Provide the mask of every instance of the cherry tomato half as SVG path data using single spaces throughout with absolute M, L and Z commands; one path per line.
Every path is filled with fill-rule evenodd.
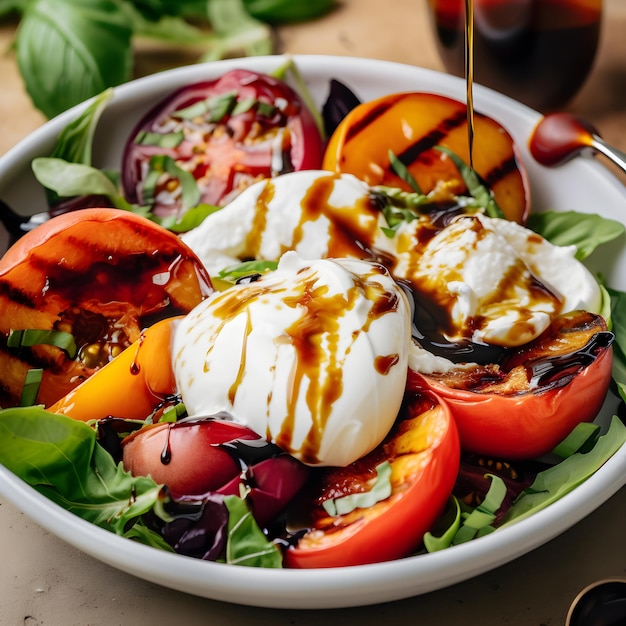
M 457 194 L 467 191 L 465 185 L 455 165 L 447 155 L 435 149 L 438 145 L 447 147 L 459 156 L 465 163 L 469 163 L 469 149 L 466 104 L 441 95 L 418 92 L 407 92 L 387 95 L 355 107 L 341 122 L 329 140 L 323 159 L 323 168 L 336 172 L 351 173 L 371 185 L 385 185 L 413 191 L 394 169 L 388 151 L 405 165 L 424 193 L 444 187 Z M 474 120 L 475 138 L 473 153 L 474 168 L 492 191 L 495 199 L 503 213 L 510 219 L 522 223 L 526 221 L 530 207 L 530 189 L 525 171 L 513 139 L 501 125 L 491 118 L 477 113 Z
M 432 525 L 441 513 L 454 485 L 460 464 L 460 448 L 457 430 L 447 406 L 434 400 L 430 395 L 419 395 L 408 404 L 406 412 L 385 441 L 371 453 L 347 467 L 327 470 L 322 476 L 313 508 L 313 524 L 296 545 L 285 551 L 285 566 L 296 568 L 315 568 L 349 566 L 386 561 L 403 557 L 419 547 L 423 535 Z M 372 481 L 376 476 L 376 467 L 387 460 L 391 467 L 391 495 L 366 508 L 357 508 L 347 513 L 335 516 L 328 515 L 322 506 L 323 501 L 370 490 Z
M 151 476 L 155 482 L 167 485 L 174 498 L 189 495 L 201 495 L 218 489 L 240 474 L 241 468 L 235 456 L 219 445 L 238 439 L 249 440 L 259 440 L 259 435 L 247 428 L 229 421 L 206 418 L 172 423 L 160 423 L 147 426 L 133 433 L 124 439 L 122 443 L 124 468 L 136 476 Z
M 188 312 L 213 290 L 208 274 L 194 253 L 175 235 L 147 219 L 126 211 L 107 208 L 95 208 L 72 212 L 53 218 L 26 234 L 13 245 L 0 261 L 0 405 L 6 407 L 18 404 L 28 369 L 44 369 L 37 402 L 48 406 L 57 401 L 139 338 L 141 329 L 159 320 Z M 9 347 L 7 341 L 11 330 L 63 331 L 72 335 L 76 345 L 76 354 L 72 355 L 56 346 L 43 343 L 31 346 Z
M 178 89 L 152 108 L 139 123 L 130 135 L 123 154 L 122 182 L 128 201 L 151 206 L 154 213 L 160 216 L 179 215 L 185 210 L 184 201 L 185 186 L 176 173 L 179 169 L 192 175 L 199 191 L 199 202 L 214 205 L 224 204 L 249 185 L 257 180 L 292 171 L 319 168 L 322 159 L 323 142 L 312 114 L 295 91 L 281 80 L 251 71 L 240 69 L 229 71 L 217 80 L 196 83 Z M 169 164 L 158 160 L 163 157 L 170 158 Z
M 498 368 L 457 370 L 445 375 L 425 375 L 409 370 L 409 389 L 431 392 L 448 405 L 458 427 L 463 449 L 470 452 L 508 459 L 531 459 L 550 452 L 565 438 L 578 423 L 593 420 L 603 404 L 611 378 L 612 362 L 612 334 L 607 332 L 603 318 L 585 311 L 560 316 L 543 335 L 515 353 Z

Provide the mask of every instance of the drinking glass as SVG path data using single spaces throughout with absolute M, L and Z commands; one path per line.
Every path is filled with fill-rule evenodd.
M 564 106 L 576 95 L 588 76 L 595 58 L 601 32 L 602 0 L 473 0 L 474 29 L 473 40 L 474 80 L 512 97 L 540 111 L 555 110 Z M 449 73 L 465 76 L 465 0 L 428 0 L 430 14 L 440 58 Z

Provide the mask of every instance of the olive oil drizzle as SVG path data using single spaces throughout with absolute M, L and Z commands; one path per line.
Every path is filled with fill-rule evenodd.
M 473 43 L 474 35 L 474 13 L 473 0 L 465 0 L 465 24 L 466 28 L 465 47 L 465 64 L 467 119 L 468 139 L 469 166 L 473 170 L 474 118 L 473 92 L 474 74 L 474 47 Z

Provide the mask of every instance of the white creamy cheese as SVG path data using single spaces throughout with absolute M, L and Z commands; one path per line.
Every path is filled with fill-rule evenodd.
M 575 248 L 554 246 L 531 231 L 513 222 L 478 215 L 459 217 L 424 243 L 420 237 L 421 219 L 403 223 L 392 237 L 387 237 L 380 227 L 387 225 L 381 212 L 377 210 L 368 186 L 351 175 L 338 175 L 320 171 L 303 171 L 289 174 L 253 185 L 222 210 L 208 217 L 203 224 L 183 237 L 213 273 L 244 258 L 278 259 L 285 251 L 293 249 L 305 258 L 346 257 L 366 258 L 376 253 L 383 258 L 395 278 L 408 280 L 423 296 L 434 300 L 447 317 L 446 337 L 507 346 L 518 346 L 539 335 L 557 314 L 577 309 L 600 312 L 601 296 L 597 281 L 575 257 Z
M 215 273 L 246 258 L 278 260 L 285 251 L 296 250 L 303 258 L 314 259 L 327 257 L 332 236 L 331 229 L 332 219 L 343 212 L 351 212 L 363 202 L 369 202 L 369 190 L 367 185 L 352 175 L 339 175 L 324 171 L 305 170 L 263 180 L 250 186 L 225 207 L 207 217 L 200 226 L 182 235 L 182 240 L 193 249 L 210 273 Z
M 313 465 L 347 465 L 375 448 L 388 433 L 399 411 L 405 389 L 411 328 L 411 313 L 407 296 L 380 264 L 348 259 L 305 261 L 295 251 L 284 254 L 277 270 L 256 281 L 214 293 L 178 323 L 173 342 L 173 369 L 183 401 L 190 415 L 209 415 L 224 411 L 304 462 Z
M 575 257 L 575 247 L 557 247 L 517 223 L 478 214 L 457 218 L 421 247 L 417 243 L 400 253 L 400 263 L 394 274 L 410 280 L 418 289 L 448 312 L 452 330 L 445 333 L 451 341 L 470 339 L 475 342 L 506 346 L 521 346 L 542 333 L 557 314 L 581 308 L 598 312 L 601 302 L 600 290 L 594 277 Z M 416 229 L 412 221 L 403 232 Z

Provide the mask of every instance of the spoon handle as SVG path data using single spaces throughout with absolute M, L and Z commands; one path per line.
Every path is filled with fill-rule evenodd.
M 623 152 L 614 147 L 609 145 L 598 136 L 593 137 L 592 147 L 605 156 L 621 169 L 622 171 L 626 172 L 626 153 Z

